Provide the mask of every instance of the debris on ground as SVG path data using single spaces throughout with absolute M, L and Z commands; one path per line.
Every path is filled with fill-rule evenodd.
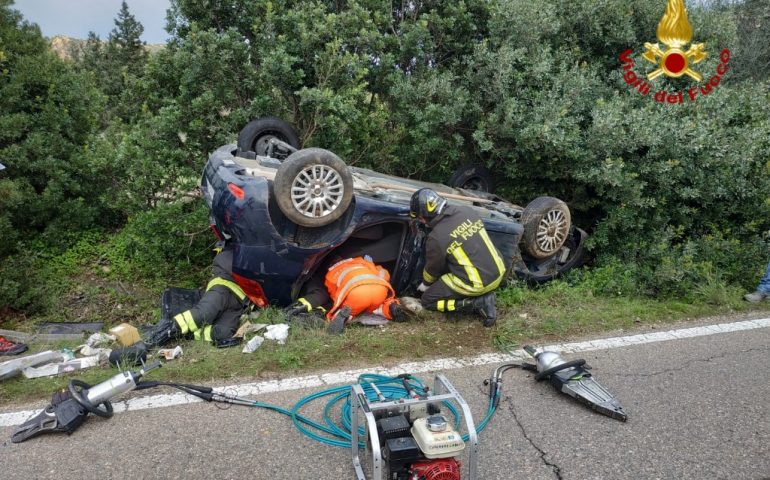
M 5 356 L 12 356 L 17 355 L 23 353 L 28 350 L 28 346 L 23 343 L 19 343 L 11 341 L 0 335 L 0 355 Z
M 52 362 L 59 362 L 65 359 L 64 354 L 59 351 L 51 351 L 49 350 L 0 363 L 0 380 L 4 380 L 15 376 L 22 372 L 25 368 L 33 367 Z
M 288 337 L 289 325 L 282 323 L 281 324 L 267 325 L 266 328 L 267 331 L 264 336 L 266 339 L 275 340 L 279 344 L 283 345 Z
M 251 340 L 245 344 L 242 350 L 242 353 L 252 353 L 258 349 L 264 341 L 263 336 L 255 335 Z
M 44 322 L 37 324 L 37 329 L 40 333 L 49 334 L 78 334 L 98 332 L 102 330 L 104 326 L 104 322 Z
M 129 347 L 118 348 L 112 351 L 109 355 L 109 363 L 118 367 L 124 367 L 142 365 L 147 360 L 148 350 L 146 345 L 140 341 Z
M 248 321 L 241 325 L 233 336 L 237 338 L 243 338 L 249 334 L 256 333 L 268 326 L 268 324 L 260 323 L 256 323 L 254 324 Z
M 157 355 L 163 357 L 167 361 L 175 359 L 181 357 L 183 354 L 183 349 L 179 345 L 174 348 L 166 348 L 158 350 Z
M 72 359 L 61 362 L 47 364 L 39 367 L 28 367 L 23 370 L 23 374 L 27 379 L 58 375 L 61 374 L 89 368 L 100 365 L 100 355 L 94 355 L 94 356 Z
M 110 333 L 116 337 L 118 342 L 123 346 L 128 347 L 140 341 L 140 336 L 136 327 L 126 323 L 123 323 L 110 329 Z
M 117 340 L 117 336 L 99 332 L 91 334 L 86 341 L 86 346 L 91 347 L 104 347 L 109 345 Z

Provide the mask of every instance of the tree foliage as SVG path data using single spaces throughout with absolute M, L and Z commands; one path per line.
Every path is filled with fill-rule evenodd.
M 770 117 L 765 20 L 770 11 L 767 0 L 688 2 L 695 41 L 705 42 L 709 57 L 696 66 L 707 81 L 716 69 L 722 48 L 732 52 L 727 73 L 713 92 L 685 105 L 662 105 L 628 87 L 622 77 L 619 53 L 632 48 L 638 72 L 646 73 L 642 53 L 645 42 L 656 42 L 655 28 L 666 7 L 660 0 L 525 1 L 521 0 L 401 1 L 173 0 L 167 18 L 170 41 L 164 50 L 147 57 L 139 38 L 142 30 L 124 3 L 106 45 L 93 35 L 75 65 L 85 76 L 47 55 L 40 34 L 1 1 L 3 16 L 0 67 L 3 71 L 0 162 L 22 154 L 25 164 L 17 177 L 0 176 L 5 209 L 0 221 L 17 226 L 21 207 L 40 232 L 73 211 L 83 220 L 70 230 L 103 224 L 105 197 L 92 195 L 94 186 L 109 181 L 109 219 L 139 218 L 147 211 L 193 190 L 208 153 L 230 140 L 247 121 L 265 115 L 282 116 L 297 126 L 303 145 L 330 148 L 351 164 L 429 180 L 445 181 L 459 164 L 482 163 L 497 173 L 500 193 L 523 205 L 538 195 L 560 196 L 570 204 L 577 224 L 591 232 L 590 244 L 600 267 L 612 272 L 624 265 L 637 293 L 680 295 L 702 282 L 725 281 L 751 286 L 764 258 L 762 233 L 770 228 Z M 654 81 L 654 90 L 681 91 L 693 86 L 690 78 L 660 79 Z M 87 167 L 98 177 L 86 187 L 79 177 Z M 95 132 L 101 98 L 107 98 L 106 115 Z M 26 199 L 35 196 L 60 206 L 53 209 Z M 41 179 L 40 172 L 57 172 Z

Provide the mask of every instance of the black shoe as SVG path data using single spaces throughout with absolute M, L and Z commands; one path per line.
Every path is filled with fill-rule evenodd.
M 241 344 L 244 338 L 236 337 L 227 338 L 216 340 L 212 342 L 216 348 L 226 348 L 236 346 Z
M 332 334 L 342 334 L 344 330 L 346 324 L 351 315 L 351 309 L 349 306 L 345 306 L 339 309 L 333 317 L 327 328 L 327 333 Z
M 496 322 L 497 315 L 496 308 L 496 296 L 494 292 L 492 292 L 477 298 L 473 300 L 474 310 L 483 317 L 483 325 L 488 328 L 493 326 Z
M 403 306 L 394 302 L 389 305 L 389 312 L 391 319 L 396 322 L 404 322 L 407 320 L 406 316 L 406 312 Z

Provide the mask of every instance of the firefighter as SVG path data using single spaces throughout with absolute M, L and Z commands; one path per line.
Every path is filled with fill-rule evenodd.
M 197 340 L 203 340 L 211 342 L 218 346 L 227 346 L 239 343 L 233 336 L 239 326 L 241 315 L 248 309 L 250 302 L 243 290 L 234 282 L 231 274 L 233 253 L 231 249 L 219 246 L 214 250 L 218 252 L 213 261 L 212 270 L 213 277 L 209 282 L 201 299 L 191 308 L 175 315 L 172 319 L 162 321 L 155 327 L 146 343 L 151 347 L 158 346 L 183 336 L 190 336 Z
M 376 265 L 367 254 L 362 257 L 339 259 L 327 268 L 322 287 L 317 277 L 311 280 L 306 288 L 303 297 L 286 309 L 287 314 L 294 317 L 299 321 L 306 320 L 314 314 L 325 317 L 327 324 L 327 332 L 335 334 L 342 333 L 346 325 L 354 317 L 363 313 L 371 313 L 382 316 L 389 320 L 402 321 L 406 317 L 391 285 L 389 272 L 380 265 Z
M 425 265 L 422 273 L 423 281 L 418 289 L 422 292 L 421 303 L 427 309 L 443 312 L 475 311 L 483 317 L 483 326 L 492 327 L 496 321 L 495 290 L 502 281 L 506 270 L 502 257 L 492 242 L 479 215 L 470 207 L 449 205 L 445 199 L 430 188 L 422 188 L 412 195 L 410 205 L 410 216 L 417 219 L 430 230 L 425 243 Z

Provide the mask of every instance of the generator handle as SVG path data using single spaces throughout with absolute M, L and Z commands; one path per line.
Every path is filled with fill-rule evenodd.
M 479 445 L 478 439 L 478 435 L 469 405 L 455 388 L 443 374 L 436 374 L 434 381 L 434 394 L 439 395 L 444 392 L 452 396 L 454 400 L 460 405 L 468 432 L 468 445 L 469 449 L 468 456 L 468 479 L 473 480 L 477 478 L 478 449 Z

